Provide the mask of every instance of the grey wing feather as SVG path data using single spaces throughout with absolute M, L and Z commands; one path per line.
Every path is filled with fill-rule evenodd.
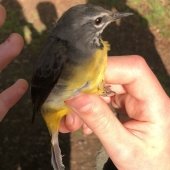
M 47 44 L 43 50 L 36 67 L 35 71 L 34 71 L 31 83 L 31 95 L 33 106 L 33 115 L 32 120 L 33 122 L 36 113 L 39 112 L 42 105 L 50 93 L 54 86 L 57 82 L 59 78 L 62 71 L 62 69 L 67 58 L 66 51 L 67 53 L 67 42 L 58 38 L 54 37 L 50 37 L 48 41 L 47 40 Z

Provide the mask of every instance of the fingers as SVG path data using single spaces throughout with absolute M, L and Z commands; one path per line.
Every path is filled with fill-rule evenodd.
M 92 130 L 81 120 L 79 116 L 73 112 L 71 113 L 70 113 L 63 118 L 60 123 L 59 131 L 62 133 L 66 133 L 73 132 L 81 128 L 82 126 L 83 132 L 86 135 L 90 135 L 92 132 Z
M 160 99 L 157 101 L 161 102 L 162 98 L 165 98 L 166 95 L 160 84 L 142 57 L 138 56 L 122 56 L 117 57 L 110 57 L 108 60 L 108 66 L 106 72 L 105 79 L 106 83 L 113 84 L 118 84 L 122 85 L 127 92 L 139 100 L 152 102 L 153 98 L 157 97 Z
M 73 112 L 71 113 L 70 113 L 61 120 L 59 130 L 62 133 L 66 133 L 73 132 L 81 128 L 82 126 L 83 132 L 86 135 L 90 135 L 92 132 L 92 130 L 81 120 L 79 116 Z
M 106 80 L 105 78 L 106 83 L 120 85 L 124 88 L 124 93 L 121 92 L 122 95 L 117 94 L 117 95 L 113 97 L 113 103 L 117 107 L 124 107 L 129 117 L 142 121 L 158 121 L 164 115 L 160 114 L 154 114 L 159 112 L 157 110 L 164 110 L 168 104 L 169 98 L 165 93 L 159 82 L 142 57 L 138 56 L 122 56 L 117 57 L 113 57 L 109 58 L 108 65 L 106 72 Z
M 6 18 L 6 12 L 5 8 L 1 5 L 0 6 L 0 28 L 2 26 Z
M 10 108 L 16 104 L 26 91 L 28 87 L 28 85 L 26 81 L 22 79 L 19 80 L 14 84 L 10 87 L 2 92 L 0 95 L 0 122 L 9 110 Z
M 145 121 L 147 122 L 153 120 L 153 118 L 154 118 L 152 114 L 148 114 L 148 111 L 145 112 L 145 109 L 146 107 L 144 103 L 137 100 L 132 96 L 128 94 L 116 94 L 116 95 L 112 97 L 112 106 L 116 109 L 121 109 L 125 110 L 127 115 L 128 115 L 128 117 L 133 119 L 135 120 L 139 120 L 144 122 Z
M 1 44 L 0 45 L 0 71 L 4 69 L 6 66 L 8 64 L 19 54 L 23 47 L 24 43 L 23 39 L 19 34 L 15 33 L 11 34 L 9 38 L 4 42 Z M 1 4 L 0 7 L 0 26 L 2 26 L 6 18 L 6 13 L 5 9 Z
M 23 39 L 19 34 L 15 33 L 14 33 L 12 34 L 11 34 L 9 38 L 4 42 L 1 44 L 0 45 L 0 70 L 2 70 L 17 56 L 21 51 L 24 45 L 24 43 Z
M 20 99 L 25 92 L 28 87 L 28 85 L 26 81 L 24 80 L 18 80 L 15 84 L 10 87 L 2 92 L 0 95 L 0 121 L 1 121 L 10 108 Z M 14 33 L 10 35 L 10 36 L 6 41 L 1 44 L 0 45 L 0 71 L 4 69 L 21 51 L 24 45 L 24 43 L 23 39 L 19 34 L 15 33 Z M 4 22 L 6 17 L 6 13 L 5 9 L 1 4 L 0 6 L 0 26 L 2 26 Z
M 61 120 L 60 125 L 59 131 L 63 133 L 66 133 L 75 131 L 79 129 L 83 124 L 82 120 L 73 112 L 71 113 L 66 116 Z
M 99 97 L 92 95 L 86 95 L 82 94 L 78 96 L 77 96 L 70 100 L 67 100 L 66 103 L 76 114 L 78 114 L 85 124 L 97 135 L 108 152 L 114 152 L 114 149 L 110 150 L 109 148 L 114 148 L 119 147 L 117 149 L 121 146 L 119 145 L 124 145 L 124 140 L 128 135 L 127 131 L 124 128 L 114 115 L 105 102 Z M 122 137 L 123 135 L 124 139 Z

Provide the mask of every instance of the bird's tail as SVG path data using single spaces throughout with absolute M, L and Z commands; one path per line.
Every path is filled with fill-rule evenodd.
M 51 162 L 54 169 L 55 170 L 63 170 L 65 169 L 64 165 L 62 161 L 62 156 L 61 151 L 59 145 L 58 136 L 58 132 L 54 133 L 52 135 L 51 145 L 52 143 L 51 151 L 52 153 Z

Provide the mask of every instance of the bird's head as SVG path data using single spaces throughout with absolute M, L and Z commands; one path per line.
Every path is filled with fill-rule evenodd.
M 59 20 L 57 23 L 56 28 L 56 32 L 57 36 L 70 42 L 79 45 L 81 45 L 92 48 L 100 47 L 101 45 L 100 37 L 103 31 L 109 23 L 114 22 L 114 21 L 123 17 L 125 17 L 130 15 L 133 13 L 124 13 L 114 12 L 110 11 L 98 6 L 96 6 L 89 4 L 82 4 L 73 7 L 67 10 Z

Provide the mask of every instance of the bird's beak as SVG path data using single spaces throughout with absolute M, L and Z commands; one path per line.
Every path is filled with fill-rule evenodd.
M 122 13 L 118 12 L 114 13 L 112 15 L 112 21 L 114 21 L 118 19 L 120 19 L 124 17 L 126 17 L 132 15 L 133 15 L 133 13 L 127 12 Z

